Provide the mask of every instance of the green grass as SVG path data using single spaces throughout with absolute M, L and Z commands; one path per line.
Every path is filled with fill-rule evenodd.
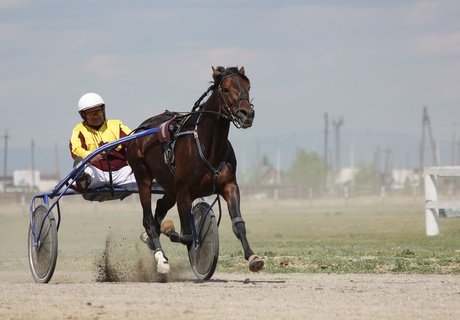
M 331 203 L 323 200 L 320 204 L 281 202 L 272 202 L 264 208 L 248 205 L 244 212 L 249 240 L 254 251 L 265 258 L 266 262 L 265 272 L 336 273 L 408 273 L 431 274 L 460 274 L 460 219 L 441 219 L 441 235 L 428 238 L 425 234 L 424 210 L 422 205 L 409 201 L 390 203 L 382 203 L 378 200 L 368 203 Z M 228 222 L 220 227 L 221 247 L 218 270 L 225 271 L 246 271 L 246 264 L 241 259 L 242 250 L 230 230 Z
M 343 199 L 314 201 L 242 201 L 242 211 L 250 244 L 255 253 L 266 258 L 265 273 L 366 273 L 375 274 L 398 273 L 437 274 L 460 274 L 460 219 L 453 218 L 441 219 L 441 235 L 431 237 L 425 236 L 425 215 L 422 199 L 388 197 L 384 203 L 380 198 L 350 199 L 347 203 Z M 115 260 L 131 269 L 136 260 L 151 261 L 150 252 L 139 240 L 139 234 L 143 230 L 140 204 L 133 198 L 122 202 L 92 203 L 79 199 L 67 200 L 62 204 L 63 215 L 59 236 L 58 270 L 93 270 L 95 263 L 103 252 L 107 238 L 112 237 L 114 254 L 120 256 Z M 27 257 L 27 237 L 28 219 L 27 208 L 11 205 L 0 208 L 0 224 L 2 228 L 0 235 L 0 251 L 3 255 L 0 270 L 28 270 Z M 243 257 L 242 246 L 233 233 L 228 212 L 224 210 L 219 232 L 220 242 L 220 253 L 217 272 L 247 272 L 247 263 Z M 173 268 L 190 268 L 185 247 L 162 237 L 162 242 Z M 180 230 L 177 213 L 173 209 L 167 218 L 175 221 L 176 229 Z

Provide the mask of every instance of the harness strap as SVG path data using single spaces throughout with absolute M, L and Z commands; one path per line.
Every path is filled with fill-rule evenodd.
M 230 148 L 227 140 L 227 148 L 226 152 L 219 165 L 216 169 L 205 157 L 202 151 L 201 144 L 200 144 L 197 131 L 195 131 L 194 135 L 197 147 L 200 157 L 205 164 L 208 168 L 213 174 L 213 189 L 212 193 L 215 193 L 217 184 L 217 179 L 219 175 L 226 163 L 226 161 L 230 153 Z
M 214 168 L 210 162 L 206 159 L 203 153 L 201 145 L 199 141 L 198 133 L 196 130 L 193 134 L 197 147 L 200 157 L 205 164 L 215 176 L 219 174 L 219 170 Z
M 175 138 L 182 136 L 188 135 L 190 134 L 194 134 L 195 132 L 195 130 L 191 131 L 193 130 L 189 130 L 189 131 L 180 132 L 175 135 L 177 137 Z

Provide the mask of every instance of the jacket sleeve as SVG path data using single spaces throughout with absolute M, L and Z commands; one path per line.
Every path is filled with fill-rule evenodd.
M 121 138 L 126 136 L 130 134 L 132 131 L 132 130 L 121 122 L 120 123 L 120 133 L 119 137 Z
M 125 125 L 120 121 L 119 126 L 119 138 L 122 138 L 128 136 L 132 131 L 130 128 Z M 122 152 L 126 157 L 126 150 L 128 146 L 129 142 L 125 142 L 122 146 Z
M 88 150 L 87 151 L 87 147 L 86 143 L 85 138 L 78 125 L 73 129 L 69 144 L 69 147 L 72 158 L 74 159 L 77 157 L 85 158 L 87 156 L 92 152 Z

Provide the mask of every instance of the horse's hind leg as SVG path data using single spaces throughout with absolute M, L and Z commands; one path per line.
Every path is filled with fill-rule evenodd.
M 230 184 L 225 187 L 224 191 L 223 196 L 226 201 L 228 205 L 228 209 L 232 220 L 232 228 L 235 235 L 240 240 L 243 247 L 244 253 L 244 257 L 249 263 L 249 267 L 250 271 L 257 272 L 261 270 L 264 266 L 264 261 L 254 253 L 250 247 L 249 243 L 246 236 L 246 232 L 245 223 L 242 217 L 240 209 L 240 198 L 239 189 L 236 184 Z

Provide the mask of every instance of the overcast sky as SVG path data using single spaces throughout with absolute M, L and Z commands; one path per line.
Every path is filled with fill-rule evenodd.
M 108 117 L 122 119 L 132 129 L 145 119 L 164 110 L 189 111 L 196 99 L 208 88 L 211 77 L 211 66 L 244 66 L 252 84 L 251 96 L 254 100 L 256 116 L 253 128 L 237 131 L 234 127 L 232 135 L 243 153 L 254 148 L 254 140 L 274 139 L 273 145 L 282 145 L 291 138 L 306 142 L 301 147 L 322 153 L 324 113 L 328 112 L 331 118 L 344 118 L 343 131 L 354 132 L 353 143 L 359 146 L 361 136 L 373 133 L 420 136 L 423 105 L 428 107 L 436 140 L 450 141 L 454 133 L 460 136 L 460 126 L 455 126 L 460 114 L 460 1 L 357 1 L 187 0 L 181 1 L 91 0 L 0 0 L 0 133 L 2 137 L 8 129 L 11 158 L 8 162 L 8 169 L 30 165 L 29 158 L 17 160 L 14 155 L 16 149 L 27 149 L 34 140 L 38 166 L 48 170 L 47 165 L 54 161 L 53 149 L 57 146 L 62 159 L 69 159 L 67 146 L 72 127 L 80 120 L 77 111 L 77 101 L 84 92 L 96 91 L 106 99 Z M 409 156 L 416 158 L 416 148 Z

